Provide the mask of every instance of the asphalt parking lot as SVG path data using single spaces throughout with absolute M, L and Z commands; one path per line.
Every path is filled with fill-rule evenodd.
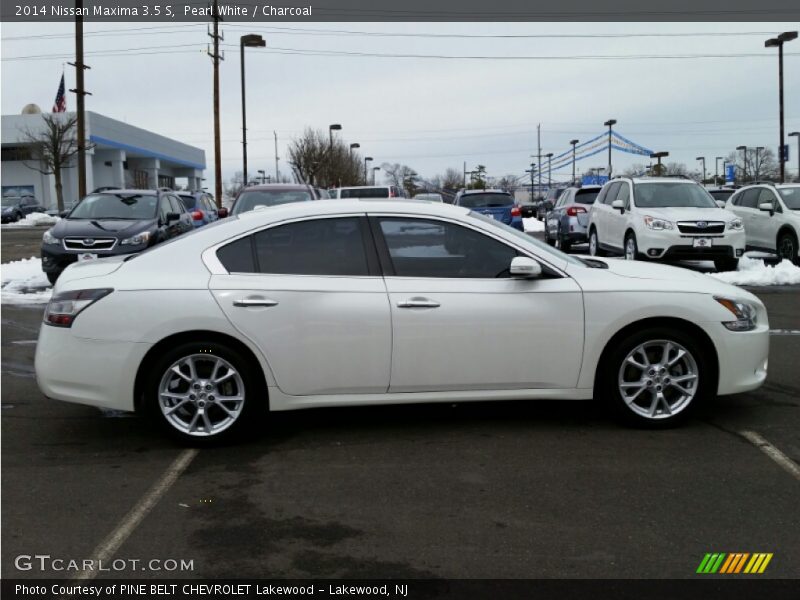
M 766 552 L 774 555 L 763 577 L 800 578 L 800 479 L 766 452 L 772 448 L 800 463 L 800 324 L 798 287 L 753 288 L 768 307 L 772 331 L 769 381 L 758 391 L 710 401 L 683 429 L 645 431 L 620 428 L 593 402 L 488 403 L 298 411 L 269 415 L 259 436 L 242 444 L 197 451 L 174 445 L 145 419 L 45 399 L 33 379 L 33 357 L 43 306 L 2 306 L 2 576 L 21 578 L 74 576 L 62 571 L 15 568 L 16 556 L 43 554 L 56 558 L 141 560 L 98 577 L 457 578 L 689 578 L 707 552 Z M 41 231 L 3 230 L 2 261 L 35 255 Z M 188 571 L 151 570 L 145 565 L 151 559 L 194 561 Z

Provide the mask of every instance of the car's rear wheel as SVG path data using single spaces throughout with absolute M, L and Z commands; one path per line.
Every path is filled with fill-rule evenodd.
M 601 366 L 604 370 L 599 389 L 615 413 L 627 423 L 637 426 L 654 428 L 674 426 L 685 420 L 701 401 L 712 392 L 713 379 L 710 364 L 698 344 L 690 335 L 679 330 L 663 328 L 652 328 L 629 336 L 615 347 L 608 360 Z
M 739 261 L 737 258 L 719 258 L 714 260 L 715 267 L 717 271 L 721 272 L 730 271 L 734 271 L 737 269 Z
M 258 406 L 263 404 L 258 397 L 260 387 L 255 379 L 253 365 L 236 350 L 215 342 L 192 342 L 183 344 L 166 352 L 159 359 L 152 370 L 147 387 L 147 401 L 150 412 L 168 432 L 182 441 L 194 444 L 206 444 L 228 439 L 241 434 L 253 423 L 254 414 Z
M 791 260 L 795 265 L 800 265 L 800 258 L 798 258 L 798 242 L 795 236 L 789 232 L 784 232 L 779 235 L 777 242 L 777 253 L 782 259 Z
M 596 229 L 592 228 L 589 235 L 589 254 L 592 256 L 605 256 L 605 252 L 600 248 L 599 240 L 598 238 Z
M 549 233 L 549 229 L 547 225 L 548 224 L 545 224 L 544 235 L 544 239 L 547 244 L 553 247 L 556 243 L 554 239 L 550 237 Z

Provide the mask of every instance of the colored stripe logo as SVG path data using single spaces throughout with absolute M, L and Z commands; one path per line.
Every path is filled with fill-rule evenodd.
M 760 574 L 764 573 L 773 556 L 773 553 L 706 553 L 696 571 L 699 574 Z

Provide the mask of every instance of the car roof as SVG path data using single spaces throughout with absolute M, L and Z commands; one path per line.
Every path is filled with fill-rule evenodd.
M 98 192 L 91 192 L 86 195 L 115 195 L 124 194 L 128 195 L 132 194 L 145 195 L 156 195 L 159 193 L 168 193 L 162 190 L 146 189 L 108 189 Z
M 296 183 L 275 183 L 273 184 L 259 184 L 247 186 L 241 189 L 239 193 L 246 191 L 284 190 L 306 190 L 315 186 Z
M 619 177 L 611 180 L 606 183 L 612 183 L 621 179 L 625 179 L 630 180 L 635 183 L 688 183 L 697 185 L 701 185 L 696 181 L 688 178 L 678 177 Z
M 477 189 L 473 189 L 469 190 L 464 190 L 462 194 L 480 194 L 484 193 L 501 194 L 506 194 L 510 195 L 509 192 L 504 191 L 499 189 L 487 189 L 483 190 Z

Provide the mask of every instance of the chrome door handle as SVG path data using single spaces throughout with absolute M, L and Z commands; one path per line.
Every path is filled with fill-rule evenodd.
M 240 307 L 270 307 L 278 305 L 277 301 L 265 298 L 241 298 L 233 301 L 233 306 Z
M 406 300 L 402 300 L 397 303 L 398 308 L 436 308 L 440 306 L 440 303 L 434 301 L 427 298 L 418 297 L 414 297 Z

